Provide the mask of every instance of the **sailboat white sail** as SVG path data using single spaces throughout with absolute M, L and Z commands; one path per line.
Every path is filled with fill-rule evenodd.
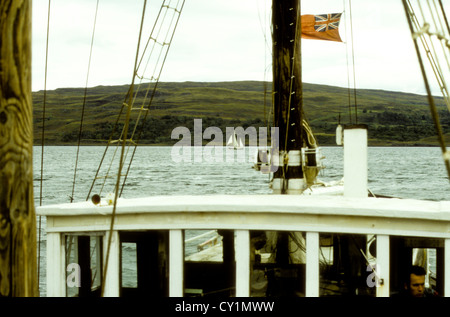
M 233 135 L 230 136 L 227 143 L 228 148 L 232 148 L 236 150 L 239 149 L 243 149 L 244 147 L 244 145 L 241 138 L 240 137 L 238 142 L 236 134 L 237 133 L 233 132 Z
M 235 149 L 243 149 L 244 147 L 244 145 L 242 139 L 239 139 L 239 144 L 237 148 Z

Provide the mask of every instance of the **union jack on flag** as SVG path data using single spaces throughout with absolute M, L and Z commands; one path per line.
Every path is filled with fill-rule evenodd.
M 342 13 L 332 13 L 334 14 L 329 14 L 315 15 L 315 23 L 314 27 L 315 31 L 320 32 L 326 32 L 326 31 L 334 29 L 338 29 L 340 20 Z

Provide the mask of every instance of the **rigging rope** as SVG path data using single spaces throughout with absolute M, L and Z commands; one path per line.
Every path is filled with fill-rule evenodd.
M 41 143 L 41 159 L 40 192 L 39 200 L 40 202 L 40 206 L 42 206 L 43 198 L 43 183 L 44 161 L 44 152 L 45 122 L 46 112 L 47 90 L 48 64 L 48 54 L 49 34 L 50 18 L 51 0 L 49 0 L 48 5 L 47 31 L 46 40 L 45 66 L 44 85 L 43 108 L 42 120 Z M 37 267 L 38 285 L 40 278 L 40 253 L 41 249 L 40 248 L 41 236 L 42 216 L 39 216 L 38 233 L 38 269 Z
M 47 31 L 46 44 L 45 65 L 44 86 L 43 109 L 42 120 L 41 143 L 41 166 L 40 189 L 40 206 L 42 206 L 43 194 L 43 173 L 44 167 L 43 169 L 44 161 L 44 145 L 45 127 L 46 105 L 47 96 L 47 92 L 48 62 L 48 52 L 49 34 L 50 16 L 50 12 L 51 0 L 49 0 L 48 4 L 48 8 Z
M 74 198 L 76 179 L 80 148 L 83 126 L 87 94 L 89 77 L 93 46 L 94 42 L 95 32 L 98 12 L 99 0 L 97 0 L 96 4 L 96 8 L 93 27 L 90 49 L 88 65 L 83 101 L 81 117 L 80 122 L 80 126 L 79 130 L 76 157 L 74 172 L 72 191 L 71 197 L 70 198 L 73 203 Z
M 266 137 L 268 141 L 271 134 L 270 131 L 270 127 L 274 125 L 270 123 L 270 119 L 272 115 L 273 105 L 272 101 L 272 107 L 269 107 L 269 113 L 267 113 L 267 93 L 268 91 L 266 78 L 267 72 L 270 66 L 265 65 L 264 69 L 263 92 L 263 109 L 264 123 L 267 130 Z M 266 10 L 267 6 L 264 6 L 264 21 L 262 21 L 261 16 L 261 11 L 259 5 L 259 1 L 256 2 L 257 6 L 258 18 L 264 40 L 264 61 L 266 64 L 267 58 L 267 52 L 270 48 L 269 42 L 267 38 L 267 31 L 266 33 L 267 25 L 267 14 Z M 267 146 L 267 141 L 266 142 L 266 148 Z M 269 161 L 265 163 L 270 163 Z M 259 155 L 259 152 L 256 154 Z M 270 174 L 269 177 L 270 179 Z
M 351 101 L 350 74 L 349 57 L 348 48 L 348 44 L 347 25 L 345 25 L 345 36 L 346 40 L 345 45 L 346 43 L 346 54 L 347 74 L 347 87 L 348 107 L 349 121 L 351 125 L 352 123 L 352 114 Z M 344 12 L 345 13 L 346 12 L 345 8 L 345 4 L 346 0 L 343 0 Z M 340 124 L 340 113 L 339 115 L 339 119 L 338 124 Z M 353 71 L 354 73 L 354 68 Z
M 134 135 L 136 131 L 137 121 L 129 140 L 128 137 L 128 132 L 132 107 L 140 87 L 140 83 L 133 98 L 136 77 L 142 80 L 144 76 L 139 76 L 138 71 L 148 46 L 149 40 L 155 40 L 153 45 L 160 44 L 152 36 L 154 27 L 150 36 L 141 58 L 139 61 L 139 54 L 145 17 L 146 5 L 147 1 L 145 0 L 142 15 L 137 47 L 136 52 L 135 63 L 133 71 L 132 81 L 115 126 L 113 130 L 114 131 L 125 106 L 127 107 L 125 123 L 118 141 L 121 145 L 121 150 L 119 166 L 115 184 L 113 208 L 112 213 L 106 255 L 106 259 L 103 272 L 103 278 L 101 294 L 104 295 L 104 282 L 108 267 L 109 255 L 110 251 L 118 198 L 121 194 L 137 147 L 137 142 L 139 141 L 143 128 L 143 122 L 141 126 L 141 130 L 138 135 L 138 139 L 133 141 Z M 185 0 L 178 0 L 177 7 L 171 7 L 163 2 L 157 21 L 163 8 L 174 10 L 178 15 L 175 24 L 173 16 L 162 47 L 166 46 L 169 47 L 174 35 Z M 153 86 L 153 91 L 147 109 L 143 109 L 145 101 L 139 110 L 141 111 L 145 110 L 144 123 L 148 114 L 152 100 L 155 95 L 157 84 L 162 71 L 163 66 L 167 57 L 168 49 L 163 57 L 161 52 L 157 59 L 158 63 L 161 59 L 161 64 L 156 83 Z M 129 146 L 126 150 L 127 143 L 132 143 L 135 147 L 131 158 L 129 162 L 127 173 L 122 175 L 124 164 L 129 151 Z M 92 189 L 109 146 L 112 142 L 112 134 L 111 136 L 95 178 L 90 189 Z M 123 184 L 119 195 L 119 189 L 122 176 L 125 176 Z M 151 87 L 151 81 L 146 95 L 146 98 Z M 173 31 L 169 41 L 167 42 L 170 32 Z M 181 1 L 181 9 L 177 9 Z M 156 70 L 152 76 L 152 80 L 156 74 Z M 116 155 L 118 147 L 117 146 L 114 155 Z M 138 114 L 140 119 L 141 113 Z M 152 55 L 150 54 L 149 60 Z M 89 192 L 88 199 L 90 194 Z
M 357 107 L 357 103 L 356 84 L 356 77 L 355 62 L 354 45 L 354 41 L 352 21 L 352 9 L 351 0 L 349 0 L 349 20 L 350 24 L 351 42 L 352 55 L 353 71 L 353 83 L 354 85 L 353 90 L 355 105 L 354 103 L 355 113 L 355 121 L 356 125 L 358 122 Z
M 411 15 L 411 19 L 414 24 L 414 26 L 418 31 L 413 34 L 413 38 L 415 39 L 419 38 L 424 48 L 435 76 L 442 94 L 449 110 L 450 110 L 450 100 L 448 92 L 447 84 L 446 84 L 443 70 L 439 62 L 437 51 L 433 43 L 434 42 L 432 38 L 435 36 L 441 45 L 444 57 L 447 62 L 447 67 L 450 69 L 447 53 L 445 46 L 449 47 L 448 40 L 445 36 L 445 31 L 436 29 L 435 33 L 431 31 L 431 25 L 426 20 L 425 13 L 419 1 L 418 5 L 423 19 L 423 27 L 421 27 L 418 18 L 414 12 L 413 8 L 409 0 L 408 2 Z M 432 10 L 428 1 L 428 6 L 435 26 L 437 26 Z M 425 35 L 429 35 L 429 40 L 426 39 Z
M 425 16 L 419 2 L 419 6 L 424 20 L 423 23 L 423 27 L 420 27 L 417 17 L 409 0 L 402 0 L 414 45 L 417 55 L 421 72 L 422 74 L 430 108 L 431 115 L 433 120 L 444 160 L 445 165 L 449 179 L 450 179 L 450 155 L 446 148 L 444 137 L 436 105 L 432 93 L 430 84 L 427 77 L 427 73 L 425 67 L 421 54 L 421 50 L 419 48 L 418 41 L 419 37 L 425 50 L 425 51 L 437 80 L 440 86 L 441 92 L 445 95 L 446 89 L 444 89 L 443 73 L 440 72 L 441 68 L 437 63 L 430 50 L 427 42 L 424 36 L 426 34 L 430 37 L 430 41 L 432 40 L 431 36 L 436 36 L 441 41 L 445 39 L 444 33 L 440 34 L 443 36 L 437 36 L 438 32 L 431 32 L 429 25 L 425 20 Z M 442 13 L 445 17 L 445 13 L 441 5 Z M 448 51 L 444 49 L 444 55 Z M 430 11 L 433 16 L 432 9 Z M 434 53 L 436 53 L 433 46 Z
M 107 272 L 112 239 L 117 203 L 117 195 L 115 195 L 109 233 L 108 240 L 106 256 L 102 279 L 101 288 L 101 296 L 103 297 L 104 293 L 105 279 L 107 275 Z M 130 102 L 131 101 L 134 83 L 136 75 L 137 69 L 138 57 L 141 40 L 146 8 L 147 0 L 145 0 L 143 6 L 142 15 L 137 47 L 136 52 L 135 65 L 133 71 L 132 82 L 130 86 L 129 93 Z M 124 129 L 124 137 L 122 143 L 122 149 L 119 167 L 119 171 L 117 176 L 116 187 L 116 193 L 118 192 L 118 188 L 120 183 L 121 172 L 123 165 L 123 160 L 125 148 L 127 132 L 130 113 L 131 109 L 131 104 L 127 110 L 126 118 L 128 119 L 125 123 L 126 129 Z
M 145 98 L 140 109 L 139 115 L 132 134 L 133 138 L 137 130 L 139 119 L 141 115 L 141 111 L 144 111 L 144 116 L 141 123 L 140 129 L 135 139 L 133 151 L 124 178 L 119 195 L 119 197 L 121 196 L 136 152 L 138 144 L 141 138 L 144 129 L 144 125 L 147 119 L 151 105 L 153 101 L 162 71 L 167 58 L 168 52 L 176 30 L 181 12 L 184 6 L 184 0 L 177 0 L 177 3 L 175 7 L 171 7 L 170 4 L 166 6 L 163 5 L 161 8 L 165 7 L 166 9 L 160 31 L 158 31 L 158 35 L 159 35 L 166 16 L 169 9 L 173 9 L 175 14 L 173 14 L 163 42 L 167 48 L 163 57 L 163 49 L 158 56 L 156 65 L 160 65 L 158 73 L 157 72 L 157 67 L 155 67 L 152 78 L 157 80 L 154 85 L 151 96 L 146 108 L 145 107 L 145 101 L 150 91 L 151 85 L 149 84 Z M 150 53 L 144 72 L 145 72 L 151 59 L 151 55 Z M 155 42 L 154 47 L 156 46 L 157 41 L 150 36 L 148 42 L 148 44 L 152 38 Z M 179 10 L 177 9 L 180 5 L 181 1 L 181 6 Z M 177 16 L 176 21 L 175 16 Z
M 442 14 L 443 12 L 443 16 L 447 29 L 447 30 L 450 35 L 450 26 L 446 15 L 445 12 L 443 5 L 442 0 L 439 0 L 439 3 Z
M 101 194 L 109 178 L 111 178 L 110 173 L 112 169 L 112 165 L 117 155 L 117 147 L 112 156 L 109 166 L 106 166 L 106 176 L 99 176 L 103 165 L 104 160 L 111 144 L 117 143 L 118 145 L 124 141 L 128 143 L 128 147 L 123 160 L 127 162 L 128 168 L 123 175 L 124 179 L 120 191 L 114 194 L 121 196 L 138 144 L 142 136 L 145 122 L 148 116 L 149 110 L 155 96 L 161 73 L 167 57 L 168 53 L 184 4 L 184 0 L 177 0 L 174 7 L 170 1 L 163 1 L 150 35 L 134 72 L 134 76 L 140 79 L 139 85 L 137 85 L 136 90 L 133 94 L 132 87 L 128 92 L 115 123 L 102 158 L 87 196 L 86 200 L 88 200 L 95 185 L 97 180 L 103 179 L 100 190 L 97 194 Z M 125 126 L 122 130 L 118 139 L 114 141 L 114 136 L 119 128 L 119 124 L 123 115 L 125 107 L 138 111 L 138 116 L 130 133 L 130 137 L 124 138 L 124 132 Z M 132 108 L 135 102 L 141 88 L 143 80 L 149 78 L 145 74 L 147 70 L 148 66 L 151 62 L 154 66 L 141 107 Z M 171 20 L 167 24 L 166 22 L 169 10 L 173 12 Z M 134 145 L 134 149 L 129 159 L 130 147 Z M 155 56 L 157 47 L 160 48 L 159 55 Z M 145 57 L 147 60 L 143 66 Z M 139 71 L 142 66 L 143 70 Z

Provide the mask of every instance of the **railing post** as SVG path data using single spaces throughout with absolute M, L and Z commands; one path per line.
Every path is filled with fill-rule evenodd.
M 235 245 L 236 267 L 236 297 L 250 297 L 250 236 L 248 230 L 235 230 L 235 237 L 236 238 Z
M 105 283 L 104 288 L 103 297 L 119 297 L 120 293 L 120 240 L 118 231 L 112 231 L 112 236 L 109 257 L 108 262 L 108 266 L 104 283 Z M 108 244 L 110 231 L 108 230 L 103 238 L 104 252 L 104 258 L 106 261 L 107 244 Z M 103 270 L 101 274 L 106 274 Z
M 376 240 L 376 252 L 377 256 L 376 271 L 377 276 L 376 287 L 376 297 L 390 297 L 390 239 L 388 235 L 377 235 Z
M 49 232 L 46 239 L 47 239 L 46 243 L 47 247 L 46 253 L 47 265 L 47 292 L 46 297 L 66 297 L 65 276 L 66 276 L 65 267 L 66 262 L 65 259 L 65 247 L 61 237 L 61 233 L 57 232 Z
M 320 277 L 319 272 L 319 232 L 307 232 L 306 235 L 306 297 L 319 297 L 319 282 Z
M 178 229 L 176 230 L 170 230 L 169 233 L 169 297 L 183 297 L 184 293 L 184 250 L 183 231 Z
M 450 239 L 448 238 L 446 239 L 445 240 L 444 259 L 444 263 L 445 267 L 444 268 L 444 296 L 446 297 L 450 297 Z

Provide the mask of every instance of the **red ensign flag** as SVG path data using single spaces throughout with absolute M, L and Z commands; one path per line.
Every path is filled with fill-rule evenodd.
M 340 20 L 342 13 L 335 13 L 331 14 L 311 15 L 301 15 L 301 24 L 302 38 L 307 39 L 326 40 L 333 41 L 342 42 L 339 33 L 339 26 Z

